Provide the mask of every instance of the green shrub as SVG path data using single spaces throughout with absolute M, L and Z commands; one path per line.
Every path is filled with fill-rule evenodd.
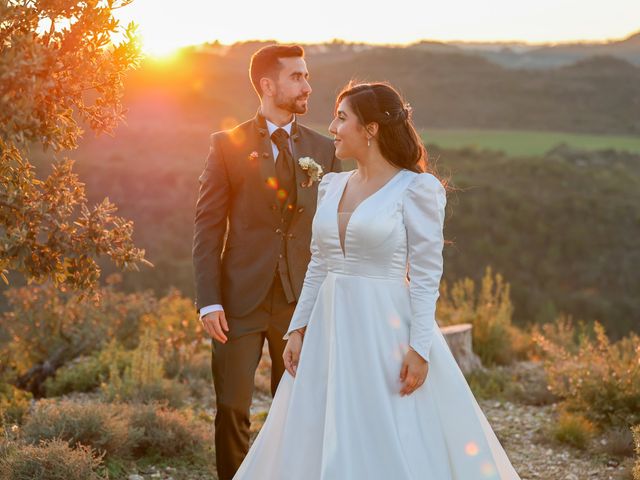
M 105 348 L 87 357 L 79 357 L 56 371 L 55 376 L 47 379 L 44 385 L 47 396 L 59 396 L 73 392 L 86 392 L 94 390 L 107 380 L 112 367 L 121 372 L 131 364 L 131 353 L 125 350 L 113 339 Z
M 28 411 L 32 397 L 32 394 L 16 388 L 12 385 L 0 381 L 0 427 L 14 423 L 21 424 L 25 415 Z
M 0 365 L 0 377 L 14 379 L 12 383 L 39 396 L 58 396 L 74 392 L 89 392 L 117 375 L 124 380 L 135 380 L 136 369 L 143 368 L 145 363 L 141 358 L 132 367 L 131 350 L 138 352 L 143 333 L 151 336 L 155 342 L 153 362 L 146 363 L 162 369 L 162 376 L 184 380 L 188 375 L 195 358 L 210 348 L 203 341 L 203 330 L 191 301 L 172 288 L 168 295 L 158 300 L 149 292 L 141 294 L 126 294 L 116 291 L 112 283 L 100 290 L 101 301 L 97 303 L 79 293 L 61 292 L 48 285 L 11 289 L 6 292 L 11 310 L 1 315 L 3 329 L 0 344 L 0 357 L 10 359 Z M 185 388 L 177 382 L 171 383 L 158 380 L 144 382 L 139 397 L 151 400 L 166 396 L 172 406 L 179 406 L 183 400 Z M 121 398 L 134 399 L 125 381 Z M 128 365 L 133 368 L 126 373 Z
M 580 449 L 585 449 L 595 433 L 595 426 L 586 418 L 578 414 L 567 412 L 561 412 L 559 417 L 553 428 L 554 438 L 562 443 L 568 444 Z
M 514 380 L 513 384 L 514 394 L 514 398 L 519 402 L 528 405 L 533 405 L 537 406 L 554 404 L 560 401 L 560 398 L 550 391 L 546 375 L 542 362 L 536 361 L 520 362 L 514 365 Z
M 69 401 L 41 400 L 23 428 L 22 437 L 27 444 L 35 445 L 42 440 L 61 439 L 68 442 L 70 446 L 85 445 L 100 453 L 111 464 L 124 460 L 139 459 L 145 457 L 177 457 L 190 462 L 198 461 L 211 443 L 208 424 L 193 415 L 190 410 L 178 411 L 157 403 L 143 404 L 108 404 L 97 402 L 88 402 L 84 403 Z
M 465 375 L 467 381 L 476 398 L 508 400 L 522 404 L 539 406 L 552 404 L 558 402 L 559 398 L 549 391 L 545 372 L 541 364 L 537 362 L 519 362 L 509 366 L 499 366 L 477 369 Z
M 534 340 L 544 353 L 545 357 L 544 365 L 551 391 L 563 399 L 568 409 L 575 412 L 579 412 L 595 423 L 603 426 L 626 427 L 640 422 L 640 337 L 633 333 L 617 342 L 611 343 L 607 337 L 602 325 L 596 322 L 593 327 L 595 334 L 595 340 L 586 335 L 580 336 L 576 353 L 571 353 L 563 346 L 540 334 L 534 335 Z
M 158 342 L 152 337 L 152 333 L 148 329 L 143 336 L 137 348 L 131 352 L 131 363 L 125 369 L 122 374 L 115 364 L 111 365 L 108 382 L 102 386 L 103 397 L 108 401 L 130 401 L 147 403 L 157 401 L 164 401 L 170 406 L 176 408 L 182 406 L 188 394 L 188 388 L 177 381 L 164 378 L 164 371 L 162 358 L 159 354 Z
M 201 351 L 189 359 L 185 365 L 180 376 L 186 383 L 189 389 L 189 395 L 193 398 L 206 403 L 211 400 L 212 379 L 211 366 L 211 354 L 210 349 L 207 351 Z
M 36 444 L 40 441 L 58 438 L 65 440 L 73 447 L 80 444 L 89 446 L 108 457 L 127 457 L 135 446 L 139 432 L 131 428 L 125 411 L 118 405 L 114 405 L 98 403 L 79 403 L 67 400 L 57 402 L 53 400 L 42 400 L 37 403 L 35 410 L 29 417 L 23 428 L 23 438 L 27 443 Z
M 97 356 L 88 356 L 78 357 L 68 364 L 57 370 L 54 377 L 50 377 L 45 380 L 44 386 L 47 397 L 59 396 L 73 392 L 88 392 L 96 388 L 100 385 L 100 377 L 102 370 Z
M 129 415 L 131 427 L 140 433 L 140 437 L 136 441 L 134 452 L 136 457 L 180 457 L 187 460 L 196 461 L 203 452 L 207 451 L 211 442 L 210 433 L 205 425 L 197 420 L 190 411 L 177 411 L 153 404 L 146 405 L 138 404 L 128 406 Z
M 57 439 L 42 442 L 38 445 L 21 445 L 8 449 L 6 455 L 0 458 L 0 480 L 107 480 L 108 477 L 99 473 L 101 464 L 101 456 L 95 454 L 90 447 L 79 445 L 74 449 L 65 441 Z
M 200 350 L 204 349 L 209 350 L 208 344 L 203 344 L 203 328 L 199 320 L 191 299 L 184 297 L 175 289 L 171 289 L 169 293 L 158 301 L 158 305 L 153 311 L 142 316 L 141 321 L 141 328 L 146 332 L 153 332 L 154 339 L 157 341 L 159 353 L 163 360 L 165 373 L 169 378 L 183 378 L 184 371 Z
M 594 326 L 593 322 L 587 323 L 583 321 L 574 322 L 571 315 L 559 314 L 553 323 L 545 323 L 541 325 L 533 325 L 531 329 L 531 337 L 543 336 L 546 340 L 572 354 L 577 354 L 584 339 L 595 338 Z M 536 358 L 544 358 L 545 352 L 535 340 L 532 344 L 533 353 Z
M 528 347 L 528 337 L 512 324 L 513 307 L 510 298 L 510 285 L 505 282 L 500 274 L 493 275 L 490 267 L 488 267 L 482 280 L 479 293 L 472 279 L 466 278 L 455 283 L 449 291 L 445 282 L 442 283 L 438 305 L 437 317 L 441 325 L 468 323 L 473 325 L 472 334 L 473 350 L 481 359 L 484 365 L 507 365 L 519 358 L 524 358 Z
M 513 385 L 511 376 L 505 370 L 498 368 L 484 369 L 476 369 L 466 375 L 466 379 L 475 397 L 479 399 L 489 399 L 508 398 L 511 386 Z
M 140 319 L 145 313 L 152 311 L 156 301 L 150 293 L 125 294 L 117 291 L 110 285 L 100 290 L 101 302 L 95 302 L 89 298 L 83 298 L 81 293 L 60 291 L 51 285 L 41 285 L 10 289 L 5 293 L 11 310 L 0 315 L 0 319 L 11 341 L 0 343 L 0 358 L 10 359 L 0 367 L 5 376 L 11 374 L 17 386 L 39 394 L 45 394 L 43 382 L 59 368 L 78 357 L 91 355 L 96 351 L 102 349 L 110 339 L 115 339 L 126 348 L 133 348 L 138 344 Z

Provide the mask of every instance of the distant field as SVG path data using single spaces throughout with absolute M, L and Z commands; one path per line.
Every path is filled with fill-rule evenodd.
M 587 150 L 610 149 L 640 153 L 640 136 L 597 135 L 547 132 L 521 131 L 435 129 L 420 130 L 424 143 L 429 144 L 434 144 L 444 148 L 454 148 L 473 147 L 480 150 L 484 149 L 501 150 L 510 155 L 538 155 L 543 154 L 560 143 L 564 143 L 572 147 Z
M 640 154 L 640 137 L 636 136 L 584 134 L 552 132 L 501 130 L 432 129 L 420 129 L 420 133 L 425 144 L 434 144 L 442 148 L 459 148 L 470 147 L 480 150 L 486 149 L 503 151 L 512 156 L 541 155 L 559 144 L 564 143 L 574 148 L 588 150 L 612 149 Z M 325 125 L 310 124 L 311 127 L 325 135 L 329 135 Z

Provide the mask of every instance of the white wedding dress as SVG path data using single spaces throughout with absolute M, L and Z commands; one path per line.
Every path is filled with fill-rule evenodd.
M 288 331 L 307 326 L 296 376 L 284 373 L 263 426 L 233 480 L 520 480 L 469 388 L 436 323 L 435 308 L 442 271 L 443 224 L 446 199 L 443 186 L 433 175 L 401 170 L 380 189 L 360 203 L 350 217 L 344 237 L 344 254 L 338 227 L 338 205 L 351 172 L 327 173 L 319 184 L 318 205 L 312 228 L 312 255 L 300 297 Z M 400 368 L 409 346 L 430 362 L 426 382 L 411 395 L 400 397 Z

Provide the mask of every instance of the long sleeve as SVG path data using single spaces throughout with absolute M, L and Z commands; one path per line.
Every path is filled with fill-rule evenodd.
M 442 253 L 444 242 L 443 233 L 446 199 L 445 189 L 436 177 L 426 172 L 416 176 L 405 192 L 403 207 L 404 224 L 406 228 L 408 245 L 409 285 L 412 315 L 410 330 L 410 346 L 427 361 L 437 325 L 435 319 L 436 302 L 439 296 L 439 286 L 443 268 L 443 258 Z
M 200 188 L 196 206 L 193 245 L 193 259 L 196 288 L 196 305 L 198 310 L 206 306 L 222 303 L 220 284 L 221 278 L 221 256 L 226 228 L 229 203 L 229 183 L 227 173 L 222 154 L 217 141 L 217 135 L 213 134 L 211 138 L 210 150 L 203 172 L 199 178 Z
M 327 275 L 327 266 L 323 257 L 318 248 L 316 240 L 312 234 L 311 245 L 310 243 L 311 258 L 307 268 L 301 292 L 287 332 L 283 338 L 287 340 L 291 332 L 307 325 L 309 317 L 315 303 L 319 289 L 324 280 Z M 317 207 L 319 207 L 328 185 L 336 174 L 335 172 L 328 172 L 322 178 L 318 186 Z

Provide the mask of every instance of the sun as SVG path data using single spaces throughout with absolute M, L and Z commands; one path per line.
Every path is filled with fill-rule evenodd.
M 166 37 L 147 35 L 142 35 L 141 41 L 142 45 L 142 50 L 145 55 L 156 58 L 161 59 L 169 58 L 175 55 L 181 47 L 177 45 L 174 39 Z

